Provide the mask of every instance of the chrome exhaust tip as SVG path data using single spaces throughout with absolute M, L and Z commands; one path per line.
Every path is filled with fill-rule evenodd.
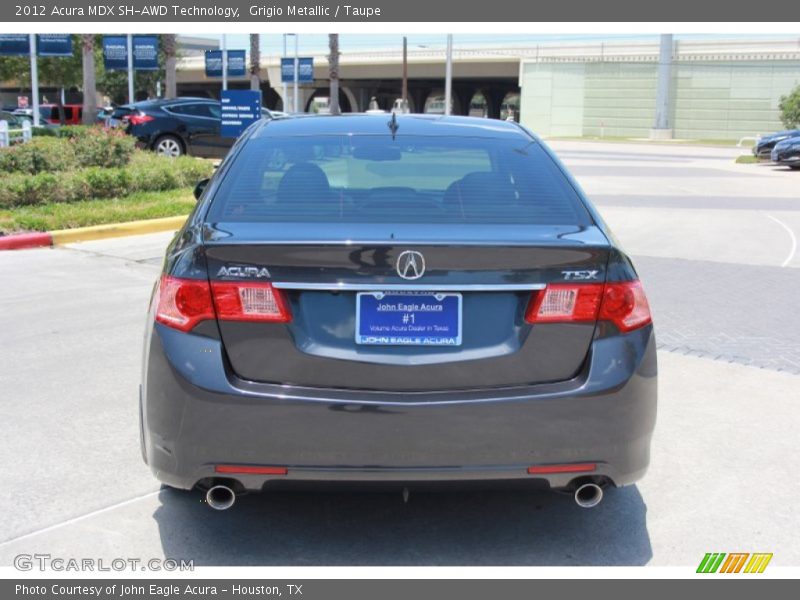
M 575 489 L 574 498 L 577 505 L 583 508 L 591 508 L 596 506 L 603 500 L 603 491 L 601 487 L 594 483 L 586 483 Z
M 230 487 L 223 485 L 216 485 L 207 490 L 206 497 L 206 503 L 212 508 L 220 511 L 229 509 L 234 505 L 236 497 L 235 493 Z

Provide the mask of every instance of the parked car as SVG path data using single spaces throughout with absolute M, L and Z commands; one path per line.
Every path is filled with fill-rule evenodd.
M 790 167 L 791 169 L 800 170 L 800 134 L 796 137 L 787 139 L 777 143 L 774 147 L 771 153 L 771 160 L 778 164 Z
M 788 139 L 800 136 L 800 129 L 795 129 L 791 130 L 781 131 L 760 138 L 752 149 L 753 155 L 761 159 L 769 160 L 773 149 L 777 143 Z
M 236 138 L 221 136 L 221 103 L 212 99 L 196 98 L 179 98 L 167 100 L 154 100 L 118 107 L 114 113 L 127 124 L 126 131 L 137 138 L 141 146 L 155 151 L 160 154 L 170 156 L 179 156 L 183 154 L 213 158 L 224 158 Z M 270 113 L 264 109 L 264 116 L 268 117 Z
M 82 104 L 65 104 L 61 107 L 55 104 L 44 104 L 39 107 L 41 119 L 51 124 L 78 125 L 82 123 L 83 109 Z M 60 110 L 63 111 L 63 120 L 60 115 Z
M 2 110 L 0 113 L 0 120 L 4 120 L 7 121 L 10 129 L 18 129 L 22 127 L 24 122 L 31 122 L 31 118 L 23 115 L 15 114 L 13 112 Z
M 411 489 L 437 483 L 515 483 L 570 491 L 585 508 L 599 504 L 605 486 L 626 486 L 644 476 L 656 412 L 656 345 L 646 296 L 633 265 L 562 164 L 540 139 L 518 124 L 478 118 L 383 114 L 297 117 L 262 121 L 245 131 L 213 176 L 197 188 L 198 206 L 172 242 L 150 303 L 140 395 L 141 437 L 143 457 L 158 480 L 180 489 L 201 488 L 213 509 L 229 508 L 238 493 L 292 485 L 350 483 Z
M 51 125 L 62 125 L 61 115 L 58 104 L 43 104 L 39 106 L 40 122 L 42 126 Z M 64 104 L 61 108 L 63 111 L 63 124 L 68 125 L 78 125 L 82 123 L 83 109 L 82 104 Z M 19 108 L 13 111 L 17 115 L 33 118 L 33 108 Z

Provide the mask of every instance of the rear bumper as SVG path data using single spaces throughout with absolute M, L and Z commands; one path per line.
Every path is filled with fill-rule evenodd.
M 171 486 L 188 489 L 209 478 L 234 479 L 249 491 L 272 485 L 337 483 L 422 484 L 449 482 L 538 482 L 562 489 L 579 476 L 604 476 L 618 486 L 631 484 L 643 475 L 649 463 L 650 441 L 656 417 L 656 345 L 651 326 L 626 335 L 594 340 L 586 366 L 575 379 L 561 383 L 492 390 L 425 393 L 384 393 L 290 387 L 241 381 L 229 371 L 219 341 L 155 325 L 147 337 L 142 401 L 143 445 L 148 464 L 157 478 Z M 286 466 L 286 475 L 217 475 L 215 465 Z M 594 472 L 528 475 L 529 466 L 596 462 Z

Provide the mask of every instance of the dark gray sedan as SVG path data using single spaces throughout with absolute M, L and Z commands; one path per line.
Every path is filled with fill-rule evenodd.
M 570 491 L 582 507 L 599 504 L 605 487 L 629 485 L 645 474 L 656 413 L 656 348 L 648 303 L 633 266 L 568 172 L 543 142 L 516 123 L 462 117 L 369 115 L 296 117 L 256 123 L 242 135 L 211 180 L 198 187 L 198 206 L 168 249 L 163 273 L 155 287 L 146 334 L 141 402 L 143 456 L 157 478 L 171 487 L 203 489 L 212 508 L 229 508 L 239 493 L 302 485 L 349 484 L 410 489 L 454 484 L 511 483 Z

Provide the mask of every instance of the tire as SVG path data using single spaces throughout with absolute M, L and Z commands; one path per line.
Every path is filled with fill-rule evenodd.
M 153 150 L 159 155 L 170 157 L 177 157 L 185 154 L 185 152 L 182 141 L 177 137 L 172 135 L 162 135 L 153 143 Z
M 800 165 L 789 165 L 790 169 L 795 170 L 800 170 Z

